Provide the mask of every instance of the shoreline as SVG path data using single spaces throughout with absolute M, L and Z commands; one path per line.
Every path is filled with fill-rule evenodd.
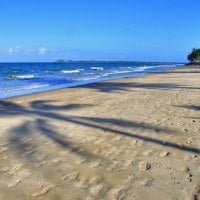
M 65 199 L 73 200 L 78 199 L 103 199 L 107 200 L 114 199 L 150 199 L 154 200 L 161 199 L 193 199 L 200 195 L 200 177 L 199 173 L 200 159 L 200 106 L 199 102 L 200 96 L 200 67 L 194 66 L 187 66 L 166 72 L 152 73 L 142 77 L 133 77 L 118 79 L 70 88 L 60 89 L 4 99 L 0 99 L 0 174 L 1 178 L 0 185 L 0 199 L 20 200 Z
M 75 85 L 78 83 L 73 83 L 72 86 L 61 86 L 59 85 L 55 86 L 51 86 L 51 89 L 44 89 L 41 91 L 37 91 L 39 89 L 32 89 L 36 91 L 35 92 L 24 91 L 24 93 L 12 96 L 8 97 L 4 97 L 0 98 L 0 100 L 3 99 L 1 100 L 11 99 L 19 97 L 27 96 L 37 94 L 49 92 L 59 90 L 74 88 L 88 86 L 98 83 L 100 83 L 123 79 L 131 78 L 144 77 L 153 74 L 157 74 L 164 73 L 175 70 L 187 67 L 194 66 L 192 65 L 182 65 L 184 66 L 174 68 L 172 69 L 166 70 L 168 71 L 158 72 L 142 73 L 140 74 L 130 75 L 122 77 L 112 78 L 108 78 L 104 80 L 95 80 L 98 82 L 94 82 L 92 81 L 88 83 L 84 83 L 79 85 Z

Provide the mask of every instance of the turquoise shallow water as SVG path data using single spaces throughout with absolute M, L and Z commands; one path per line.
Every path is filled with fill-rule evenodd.
M 141 76 L 149 73 L 167 71 L 167 70 L 183 66 L 183 64 L 179 63 L 167 63 L 133 62 L 92 62 L 76 62 L 74 63 L 0 63 L 0 98 L 4 98 L 26 94 L 38 92 L 51 90 L 60 88 L 69 87 L 91 83 L 118 78 L 128 77 L 135 76 Z

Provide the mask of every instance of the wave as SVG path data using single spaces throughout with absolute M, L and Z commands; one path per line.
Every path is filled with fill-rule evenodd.
M 95 76 L 85 77 L 79 78 L 81 79 L 76 79 L 76 81 L 86 81 L 100 78 L 103 76 L 97 75 Z
M 137 72 L 143 72 L 148 69 L 154 68 L 167 67 L 165 66 L 144 66 L 140 67 L 124 67 L 126 68 L 120 67 L 121 70 L 120 71 L 116 71 L 110 72 L 103 74 L 103 76 L 106 76 L 118 74 L 123 74 Z M 122 70 L 123 69 L 125 70 Z
M 156 68 L 158 68 L 158 66 L 144 66 L 140 67 L 138 67 L 132 71 L 136 72 L 141 72 L 147 69 Z
M 102 67 L 90 67 L 90 69 L 99 71 L 103 71 L 105 69 Z
M 118 71 L 110 72 L 103 74 L 103 76 L 107 76 L 116 74 L 120 74 L 134 72 L 132 70 L 130 71 L 131 70 L 128 70 L 124 71 Z
M 39 84 L 35 83 L 35 84 L 23 86 L 21 86 L 13 88 L 7 88 L 6 91 L 7 92 L 21 91 L 26 90 L 36 89 L 41 88 L 48 87 L 51 85 L 49 84 Z
M 50 84 L 32 84 L 34 85 L 27 86 L 23 89 L 34 89 L 46 87 L 50 86 Z
M 32 79 L 36 76 L 32 75 L 17 75 L 15 76 L 14 77 L 14 78 L 21 79 Z
M 80 69 L 77 69 L 75 70 L 62 70 L 62 73 L 81 73 L 79 72 L 84 70 Z
M 33 75 L 11 75 L 9 76 L 4 78 L 4 80 L 9 81 L 9 80 L 22 79 L 32 79 L 36 77 Z

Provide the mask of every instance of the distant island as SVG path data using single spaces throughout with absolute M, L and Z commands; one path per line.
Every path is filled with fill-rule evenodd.
M 147 63 L 150 64 L 148 63 L 153 64 L 160 64 L 158 63 L 162 64 L 164 63 L 169 64 L 167 63 L 171 64 L 173 63 L 174 64 L 180 64 L 178 63 L 185 64 L 182 62 L 161 62 L 163 61 L 157 62 L 141 61 L 107 61 L 91 60 L 68 60 L 60 59 L 53 62 L 56 63 L 98 63 L 96 64 L 101 63 L 139 63 L 143 64 Z

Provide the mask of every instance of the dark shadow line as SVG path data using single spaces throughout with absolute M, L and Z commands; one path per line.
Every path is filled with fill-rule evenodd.
M 48 118 L 55 119 L 63 121 L 71 121 L 71 119 L 76 118 L 76 119 L 92 121 L 100 123 L 107 123 L 113 125 L 113 124 L 116 125 L 126 127 L 133 127 L 142 129 L 146 129 L 148 130 L 150 129 L 160 133 L 162 131 L 168 132 L 169 133 L 173 133 L 173 130 L 172 130 L 165 128 L 159 128 L 152 126 L 148 124 L 142 123 L 138 123 L 130 121 L 121 120 L 110 118 L 106 119 L 108 118 L 103 119 L 101 118 L 96 118 L 82 117 L 70 115 L 65 116 L 59 115 L 56 114 L 51 112 L 47 113 L 42 111 L 31 111 L 31 115 L 34 115 Z
M 31 107 L 37 110 L 40 109 L 38 110 L 42 109 L 47 111 L 62 110 L 72 110 L 81 108 L 87 106 L 91 106 L 93 105 L 85 104 L 74 104 L 60 105 L 56 105 L 48 104 L 46 103 L 53 102 L 57 102 L 54 100 L 39 100 L 31 102 Z
M 74 153 L 80 156 L 90 158 L 94 158 L 94 155 L 90 153 L 85 151 L 86 150 L 82 151 L 78 146 L 77 148 L 76 144 L 74 148 L 74 146 L 71 142 L 64 140 L 65 136 L 63 136 L 53 130 L 51 126 L 49 126 L 46 122 L 46 120 L 40 119 L 39 118 L 36 122 L 35 121 L 37 129 L 42 133 L 40 134 L 44 135 L 49 138 L 57 144 L 65 148 L 66 148 L 73 153 Z
M 186 151 L 194 153 L 200 153 L 200 150 L 198 148 L 190 147 L 182 145 L 179 145 L 171 142 L 161 141 L 161 140 L 138 135 L 129 133 L 122 131 L 109 128 L 100 126 L 85 122 L 81 122 L 76 120 L 70 119 L 68 119 L 68 121 L 85 126 L 95 128 L 100 130 L 107 131 L 119 134 L 125 136 L 129 137 L 134 138 L 140 139 L 144 141 L 153 143 L 158 144 L 164 146 L 171 147 L 179 150 Z
M 164 146 L 166 146 L 185 151 L 196 153 L 200 153 L 200 150 L 197 148 L 189 147 L 182 145 L 183 146 L 170 142 L 165 142 L 158 139 L 151 138 L 144 136 L 133 134 L 123 131 L 121 131 L 106 127 L 97 125 L 88 122 L 80 121 L 82 120 L 91 121 L 105 124 L 106 122 L 105 120 L 112 125 L 116 125 L 121 122 L 117 120 L 115 124 L 113 120 L 114 119 L 104 119 L 103 122 L 101 118 L 98 122 L 98 118 L 94 118 L 94 119 L 86 117 L 82 117 L 66 116 L 58 115 L 54 113 L 50 112 L 37 111 L 33 110 L 27 110 L 22 107 L 17 105 L 17 104 L 3 102 L 3 105 L 9 106 L 10 104 L 19 109 L 17 115 L 21 114 L 34 115 L 38 116 L 43 117 L 65 121 L 80 125 L 97 129 L 110 132 L 115 133 L 129 137 L 136 138 L 149 142 L 158 144 Z M 131 124 L 127 124 L 128 126 L 139 127 L 142 125 L 140 124 L 133 123 L 131 126 Z M 153 128 L 150 126 L 143 126 L 140 128 L 151 129 Z M 62 145 L 62 143 L 59 139 L 54 137 L 55 141 L 56 141 Z M 44 127 L 37 127 L 39 128 L 44 131 Z M 53 139 L 52 135 L 48 136 Z M 1 100 L 0 103 L 2 103 Z M 167 129 L 164 130 L 167 131 Z
M 82 86 L 77 86 L 77 88 L 85 88 L 92 89 L 96 90 L 100 92 L 107 92 L 122 91 L 126 91 L 129 89 L 139 88 L 144 89 L 158 89 L 163 90 L 180 89 L 200 89 L 199 87 L 188 87 L 184 85 L 180 85 L 171 83 L 136 83 L 130 82 L 132 83 L 124 82 L 101 82 L 97 83 L 94 83 Z
M 178 106 L 180 105 L 175 105 L 175 107 L 184 108 L 193 110 L 198 111 L 200 111 L 200 106 L 192 105 L 184 105 Z

